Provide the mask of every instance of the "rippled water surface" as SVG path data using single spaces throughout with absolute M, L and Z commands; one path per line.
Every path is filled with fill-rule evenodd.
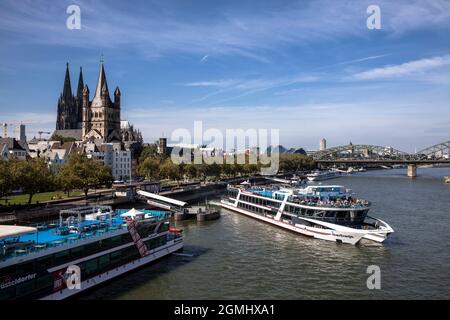
M 450 174 L 450 168 L 418 169 L 418 179 L 406 178 L 406 169 L 373 171 L 331 180 L 323 183 L 340 184 L 352 189 L 360 196 L 372 201 L 373 206 L 369 214 L 387 221 L 396 231 L 383 245 L 363 246 L 342 245 L 301 236 L 223 209 L 221 219 L 207 223 L 183 222 L 176 225 L 184 229 L 185 243 L 184 255 L 171 256 L 125 276 L 82 296 L 81 299 L 407 299 L 422 298 L 427 299 L 450 298 L 450 185 L 442 183 L 442 177 Z M 366 285 L 368 265 L 378 265 L 381 269 L 381 290 L 369 290 Z

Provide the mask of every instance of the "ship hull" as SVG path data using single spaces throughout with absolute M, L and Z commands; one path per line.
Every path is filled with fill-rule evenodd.
M 324 228 L 318 227 L 314 227 L 298 224 L 294 225 L 269 217 L 260 215 L 241 208 L 239 208 L 232 204 L 221 201 L 220 205 L 224 208 L 265 222 L 302 235 L 312 237 L 318 239 L 347 244 L 355 245 L 359 243 L 362 238 L 380 243 L 386 239 L 390 232 L 386 232 L 377 230 L 366 230 L 354 229 L 328 223 L 321 222 L 311 219 L 304 219 L 304 220 L 318 224 L 323 224 Z
M 147 255 L 145 256 L 105 272 L 81 282 L 80 289 L 71 289 L 65 288 L 44 297 L 40 300 L 62 300 L 81 293 L 96 286 L 104 283 L 124 274 L 125 274 L 143 266 L 173 253 L 182 249 L 184 244 L 182 237 L 168 242 L 164 245 L 152 251 Z

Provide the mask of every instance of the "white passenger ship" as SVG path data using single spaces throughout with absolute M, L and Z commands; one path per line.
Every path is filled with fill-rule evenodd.
M 356 245 L 363 239 L 381 243 L 394 231 L 385 221 L 367 216 L 371 205 L 368 201 L 356 198 L 350 190 L 338 185 L 318 186 L 309 186 L 303 189 L 268 186 L 251 187 L 247 182 L 242 185 L 236 186 L 229 185 L 227 189 L 228 193 L 226 199 L 222 199 L 220 203 L 222 207 L 272 224 L 304 235 L 320 239 Z
M 340 177 L 341 176 L 341 172 L 333 170 L 328 170 L 326 171 L 317 171 L 307 174 L 306 176 L 309 181 L 320 181 L 327 180 Z
M 32 227 L 26 226 L 0 226 L 0 300 L 27 300 L 34 299 L 61 300 L 89 289 L 170 254 L 183 248 L 183 238 L 180 230 L 170 227 L 169 212 L 150 210 L 112 210 L 108 205 L 76 208 L 61 211 L 59 223 L 51 222 Z M 79 270 L 78 278 L 80 283 L 78 288 L 73 288 L 66 283 L 68 278 L 75 270 Z

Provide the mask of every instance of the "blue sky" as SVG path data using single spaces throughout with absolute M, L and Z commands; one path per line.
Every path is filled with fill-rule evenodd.
M 94 91 L 100 57 L 103 52 L 109 87 L 120 86 L 122 93 L 122 117 L 141 129 L 147 142 L 162 135 L 169 136 L 175 128 L 193 129 L 193 120 L 202 120 L 205 128 L 279 128 L 282 145 L 318 149 L 319 138 L 326 137 L 329 146 L 345 144 L 349 142 L 392 146 L 405 151 L 411 151 L 450 139 L 450 1 L 439 0 L 421 1 L 320 1 L 184 1 L 30 1 L 0 0 L 0 122 L 22 122 L 27 124 L 29 137 L 39 130 L 54 130 L 57 100 L 62 89 L 66 61 L 70 63 L 73 91 L 78 79 L 79 66 L 83 66 L 85 82 Z M 75 3 L 81 7 L 81 30 L 66 29 L 66 7 Z M 373 3 L 381 8 L 381 30 L 368 30 L 366 8 Z

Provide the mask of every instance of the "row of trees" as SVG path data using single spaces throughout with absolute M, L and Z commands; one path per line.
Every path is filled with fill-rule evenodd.
M 244 175 L 252 175 L 258 173 L 260 165 L 250 164 L 219 164 L 215 163 L 209 164 L 204 163 L 200 164 L 174 164 L 170 158 L 165 159 L 158 157 L 147 157 L 139 166 L 139 174 L 147 179 L 156 180 L 162 179 L 179 180 L 185 178 L 196 179 L 200 179 L 204 181 L 209 177 L 213 177 L 217 179 L 221 177 L 234 177 Z
M 232 163 L 227 163 L 224 159 L 223 164 L 212 163 L 214 164 L 201 163 L 203 164 L 183 164 L 177 165 L 172 162 L 170 158 L 165 157 L 157 153 L 153 147 L 145 147 L 142 152 L 139 161 L 139 174 L 153 180 L 163 179 L 178 180 L 185 178 L 206 180 L 209 176 L 217 179 L 221 177 L 232 177 L 254 175 L 260 172 L 263 165 L 259 162 L 256 164 L 251 164 L 247 155 L 245 164 L 237 164 L 236 158 Z M 317 166 L 312 158 L 302 154 L 279 154 L 279 172 L 298 172 L 304 170 L 311 170 Z
M 19 190 L 24 194 L 28 194 L 28 204 L 31 204 L 33 196 L 38 193 L 59 190 L 65 191 L 69 197 L 72 190 L 82 190 L 87 198 L 89 190 L 103 186 L 110 187 L 113 181 L 113 177 L 110 169 L 101 163 L 77 154 L 73 154 L 56 175 L 52 173 L 44 159 L 40 158 L 29 159 L 25 161 L 13 160 L 6 161 L 0 159 L 0 197 L 5 198 L 10 195 L 13 191 Z

